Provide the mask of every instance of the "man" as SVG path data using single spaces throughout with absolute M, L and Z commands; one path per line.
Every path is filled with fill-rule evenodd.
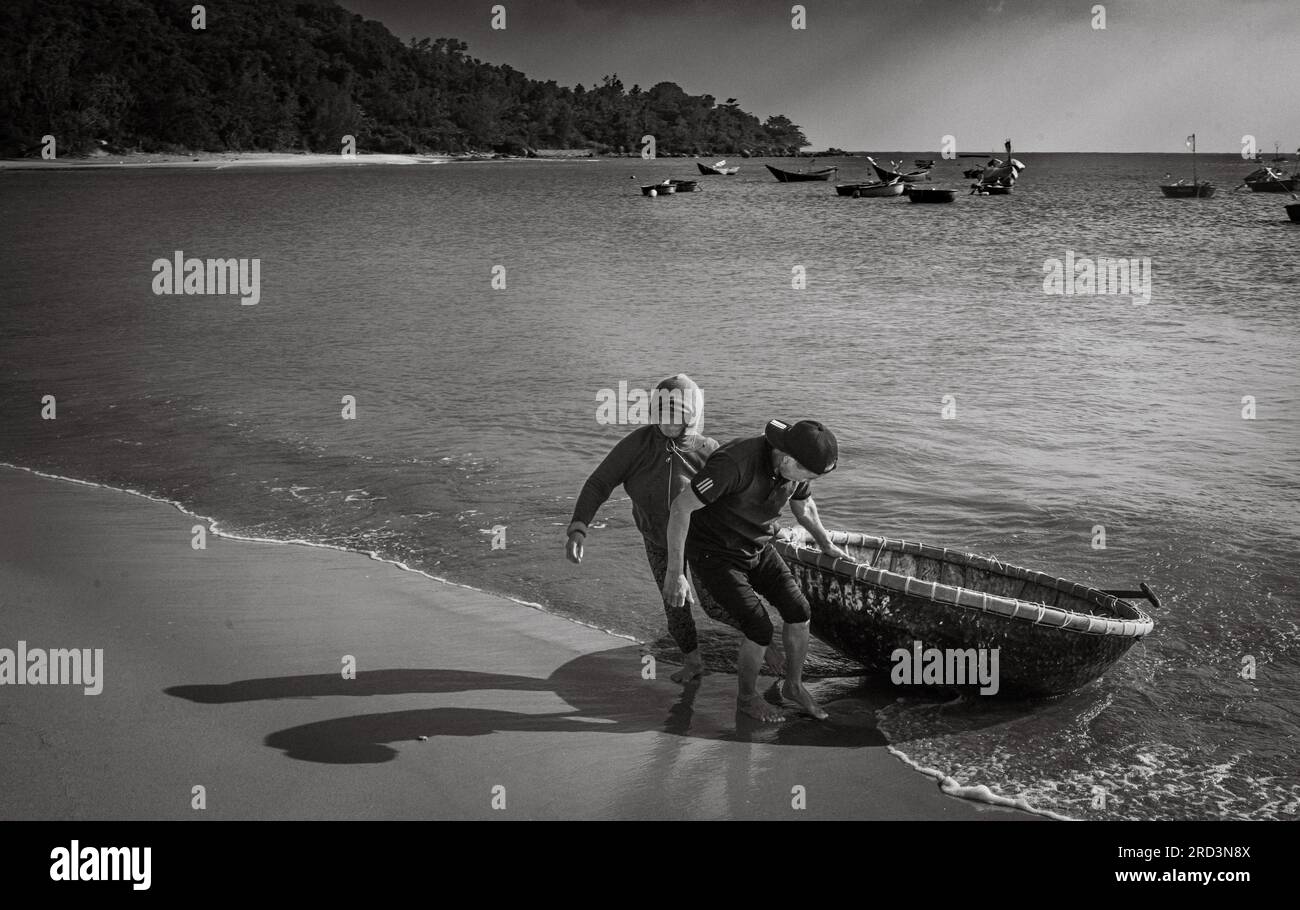
M 774 630 L 759 595 L 775 607 L 783 619 L 786 672 L 780 694 L 817 720 L 827 716 L 801 682 L 809 639 L 810 607 L 788 567 L 769 543 L 776 532 L 776 521 L 788 501 L 798 522 L 812 534 L 822 551 L 843 559 L 848 556 L 831 542 L 811 497 L 810 481 L 835 469 L 839 451 L 834 435 L 818 421 L 804 420 L 792 425 L 772 419 L 761 436 L 736 440 L 718 448 L 671 506 L 667 532 L 668 564 L 664 588 L 665 604 L 681 605 L 688 594 L 684 568 L 688 558 L 699 584 L 734 619 L 745 636 L 738 659 L 738 710 L 765 723 L 783 720 L 785 716 L 756 692 L 757 677 L 764 650 L 770 645 Z

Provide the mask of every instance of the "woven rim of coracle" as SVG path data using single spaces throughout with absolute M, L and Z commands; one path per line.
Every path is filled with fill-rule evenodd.
M 903 594 L 918 596 L 943 604 L 1078 633 L 1140 638 L 1150 633 L 1154 626 L 1153 618 L 1135 605 L 1091 587 L 982 556 L 905 540 L 844 531 L 829 531 L 833 543 L 878 551 L 872 562 L 885 550 L 926 557 L 982 570 L 1045 586 L 1117 612 L 1125 618 L 1109 618 L 918 578 L 830 556 L 810 547 L 811 537 L 803 528 L 796 528 L 792 536 L 775 539 L 772 544 L 780 553 L 806 565 Z

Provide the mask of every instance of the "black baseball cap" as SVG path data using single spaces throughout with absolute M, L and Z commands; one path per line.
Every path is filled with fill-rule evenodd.
M 765 437 L 775 447 L 791 455 L 805 468 L 819 475 L 824 475 L 835 468 L 838 458 L 837 440 L 831 431 L 818 421 L 802 420 L 792 425 L 780 420 L 770 420 L 765 429 Z

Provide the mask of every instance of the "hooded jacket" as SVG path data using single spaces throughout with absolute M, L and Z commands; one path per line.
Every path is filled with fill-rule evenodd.
M 681 389 L 687 408 L 686 432 L 676 440 L 665 437 L 654 423 L 639 427 L 621 440 L 587 479 L 578 498 L 567 533 L 579 530 L 585 533 L 595 514 L 619 485 L 623 486 L 633 505 L 633 515 L 636 526 L 648 543 L 659 548 L 666 547 L 668 516 L 672 500 L 689 485 L 691 479 L 719 444 L 697 432 L 703 415 L 698 386 L 683 373 L 659 383 L 658 389 Z

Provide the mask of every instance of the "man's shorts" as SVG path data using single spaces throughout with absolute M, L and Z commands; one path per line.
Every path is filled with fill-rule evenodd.
M 754 559 L 747 561 L 705 552 L 693 552 L 689 558 L 697 579 L 749 640 L 765 647 L 771 643 L 774 629 L 759 596 L 773 606 L 786 624 L 808 622 L 811 608 L 788 567 L 770 543 Z

